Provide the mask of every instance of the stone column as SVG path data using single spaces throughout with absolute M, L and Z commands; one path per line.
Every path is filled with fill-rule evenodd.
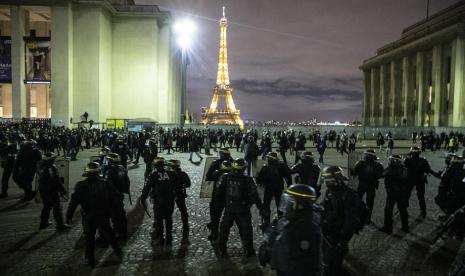
M 421 127 L 422 125 L 423 127 L 424 119 L 425 86 L 424 63 L 424 56 L 423 52 L 418 52 L 416 56 L 416 81 L 417 85 L 416 88 L 418 97 L 417 100 L 417 120 L 416 125 Z
M 365 126 L 368 126 L 370 123 L 370 83 L 370 72 L 367 70 L 363 70 L 364 78 L 364 92 L 363 111 L 363 122 Z
M 370 87 L 370 122 L 371 126 L 373 126 L 377 125 L 377 117 L 376 102 L 375 97 L 376 99 L 376 85 L 377 87 L 376 78 L 376 69 L 377 68 L 373 67 L 370 70 L 370 78 L 371 82 Z
M 64 6 L 51 6 L 51 43 L 52 53 L 51 60 L 52 64 L 51 97 L 52 123 L 59 125 L 69 125 L 70 119 L 73 115 L 73 19 L 71 2 Z
M 20 6 L 10 6 L 11 20 L 11 54 L 12 86 L 12 114 L 14 119 L 20 119 L 27 116 L 26 89 L 24 82 L 25 78 L 25 44 L 23 38 L 26 34 L 27 18 L 26 11 Z
M 412 116 L 410 111 L 411 99 L 411 87 L 410 72 L 409 57 L 404 57 L 402 60 L 402 99 L 401 104 L 403 109 L 402 124 L 403 126 L 404 124 L 404 119 L 405 121 L 405 125 L 410 125 L 411 117 Z
M 387 82 L 390 80 L 387 80 L 387 73 L 388 67 L 385 64 L 381 65 L 380 64 L 379 93 L 381 105 L 380 112 L 380 125 L 383 126 L 387 126 L 389 122 L 388 117 L 389 111 L 388 113 L 387 107 L 388 109 L 388 97 Z
M 459 37 L 453 42 L 452 47 L 452 54 L 451 61 L 452 59 L 451 72 L 451 94 L 453 98 L 453 114 L 452 127 L 464 127 L 465 125 L 465 62 L 465 38 L 461 38 Z
M 390 126 L 394 126 L 396 122 L 396 93 L 397 80 L 396 79 L 396 62 L 397 61 L 393 60 L 390 63 L 390 89 L 389 106 L 390 104 L 389 124 Z
M 444 94 L 442 85 L 443 77 L 442 72 L 443 74 L 442 46 L 438 45 L 433 48 L 432 69 L 432 75 L 433 99 L 432 105 L 433 107 L 433 117 L 431 122 L 431 126 L 440 126 L 442 121 L 442 104 L 441 106 L 442 101 L 441 96 L 442 98 Z
M 171 110 L 169 100 L 170 100 L 169 93 L 169 55 L 170 49 L 169 40 L 170 30 L 169 25 L 163 21 L 159 23 L 159 30 L 158 53 L 158 106 L 158 123 L 169 123 L 170 113 L 174 111 Z

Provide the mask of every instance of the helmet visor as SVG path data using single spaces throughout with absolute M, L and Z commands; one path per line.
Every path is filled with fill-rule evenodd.
M 278 209 L 285 214 L 290 213 L 288 212 L 292 210 L 295 208 L 296 202 L 295 197 L 285 192 L 283 192 L 281 196 L 280 204 Z

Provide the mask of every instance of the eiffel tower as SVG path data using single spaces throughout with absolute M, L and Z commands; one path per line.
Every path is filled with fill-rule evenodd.
M 220 21 L 220 38 L 219 59 L 217 77 L 216 85 L 213 89 L 213 98 L 210 107 L 203 110 L 202 115 L 203 119 L 202 123 L 206 125 L 211 124 L 234 125 L 239 125 L 242 129 L 243 125 L 243 122 L 240 118 L 240 111 L 236 109 L 232 95 L 233 90 L 230 84 L 228 69 L 227 44 L 227 20 L 225 14 L 225 7 L 223 7 L 223 16 Z M 218 102 L 225 100 L 226 105 L 226 109 L 218 109 Z

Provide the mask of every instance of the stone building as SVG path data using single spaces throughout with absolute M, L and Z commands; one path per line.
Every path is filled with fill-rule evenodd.
M 89 114 L 89 118 L 97 122 L 104 122 L 109 118 L 124 119 L 145 118 L 164 123 L 181 123 L 184 75 L 186 64 L 182 62 L 182 51 L 177 48 L 171 27 L 172 18 L 169 12 L 161 11 L 158 6 L 135 5 L 133 0 L 4 0 L 0 5 L 0 117 L 11 118 L 51 118 L 54 123 L 68 125 L 71 117 L 75 123 L 85 111 Z
M 364 75 L 365 86 L 363 112 L 364 124 L 368 126 L 405 126 L 420 127 L 424 126 L 459 127 L 465 127 L 465 1 L 461 1 L 403 30 L 402 35 L 400 39 L 378 49 L 375 56 L 364 61 L 360 67 Z

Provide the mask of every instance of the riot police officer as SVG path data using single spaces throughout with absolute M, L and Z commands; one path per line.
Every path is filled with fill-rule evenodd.
M 319 208 L 314 205 L 317 196 L 313 188 L 307 185 L 301 184 L 296 184 L 289 187 L 282 195 L 279 208 L 283 215 L 279 220 L 275 220 L 265 235 L 265 242 L 260 246 L 259 253 L 259 261 L 264 267 L 268 262 L 272 268 L 276 270 L 278 276 L 312 276 L 320 275 L 320 255 L 321 233 Z
M 180 212 L 183 228 L 183 237 L 187 237 L 189 233 L 189 229 L 188 214 L 187 210 L 186 201 L 187 195 L 186 188 L 190 188 L 191 184 L 191 180 L 187 173 L 182 170 L 180 166 L 181 165 L 179 160 L 171 159 L 173 160 L 169 160 L 168 164 L 173 171 L 177 174 L 177 180 L 178 178 L 177 184 L 175 188 L 175 198 L 176 196 L 175 202 Z
M 99 166 L 103 166 L 106 165 L 106 156 L 111 152 L 109 148 L 107 147 L 102 147 L 99 152 L 99 160 L 97 161 L 95 161 L 101 165 Z
M 124 194 L 128 194 L 131 201 L 130 192 L 130 180 L 128 176 L 127 170 L 120 164 L 120 156 L 116 153 L 109 153 L 106 158 L 107 158 L 108 164 L 104 173 L 103 177 L 113 185 L 118 191 L 119 196 L 120 204 L 123 208 L 115 209 L 112 215 L 112 220 L 119 239 L 125 241 L 127 238 L 127 223 L 126 212 L 124 208 Z
M 352 171 L 352 174 L 358 176 L 359 182 L 357 193 L 362 200 L 366 193 L 366 203 L 369 210 L 369 218 L 371 221 L 371 216 L 373 208 L 376 193 L 376 189 L 378 189 L 379 182 L 377 181 L 382 177 L 383 171 L 383 167 L 377 160 L 376 152 L 372 149 L 367 149 L 364 153 L 364 160 L 359 160 L 355 165 Z
M 151 172 L 154 159 L 157 157 L 158 151 L 157 143 L 155 139 L 151 138 L 147 140 L 145 149 L 144 150 L 143 155 L 144 163 L 146 164 L 146 168 L 144 174 L 144 178 L 146 179 Z
M 215 241 L 218 236 L 218 232 L 219 224 L 223 210 L 223 206 L 216 206 L 215 204 L 216 192 L 220 183 L 219 180 L 222 175 L 226 173 L 231 172 L 232 168 L 231 162 L 225 159 L 222 163 L 220 168 L 213 173 L 212 177 L 213 181 L 212 196 L 209 206 L 210 216 L 210 222 L 206 224 L 210 231 L 210 235 L 207 237 L 211 241 Z
M 15 143 L 13 139 L 9 138 L 7 143 L 2 149 L 0 153 L 1 161 L 1 167 L 3 168 L 2 181 L 2 188 L 0 196 L 0 198 L 6 198 L 8 195 L 8 186 L 10 177 L 13 171 L 14 166 L 17 152 L 18 152 L 17 148 L 17 144 Z
M 383 174 L 386 193 L 386 203 L 384 211 L 384 225 L 380 230 L 390 235 L 392 232 L 393 219 L 392 218 L 394 205 L 396 205 L 400 215 L 402 227 L 401 229 L 406 232 L 409 232 L 407 207 L 408 205 L 408 196 L 409 190 L 406 175 L 406 169 L 402 162 L 402 157 L 398 155 L 393 155 L 389 157 L 389 163 Z
M 40 229 L 44 229 L 51 225 L 49 218 L 50 212 L 53 208 L 53 214 L 56 224 L 56 230 L 61 231 L 69 229 L 69 226 L 64 224 L 62 208 L 60 201 L 60 197 L 64 196 L 68 193 L 63 186 L 61 178 L 59 177 L 57 169 L 54 163 L 56 156 L 48 151 L 43 156 L 38 169 L 39 179 L 39 184 L 38 189 L 42 200 L 43 206 L 40 218 L 41 220 L 40 225 Z
M 36 142 L 30 138 L 29 140 L 25 141 L 19 150 L 13 171 L 13 177 L 18 184 L 25 192 L 24 201 L 29 201 L 34 198 L 35 194 L 32 190 L 32 182 L 34 178 L 36 171 L 38 162 L 41 160 L 42 156 L 41 152 L 36 148 Z
M 86 179 L 78 182 L 75 187 L 66 215 L 66 222 L 70 225 L 74 213 L 79 204 L 81 207 L 82 222 L 86 245 L 85 256 L 91 268 L 95 266 L 95 257 L 94 255 L 96 231 L 98 228 L 111 245 L 114 251 L 115 255 L 121 257 L 122 253 L 110 225 L 110 218 L 113 210 L 122 208 L 120 200 L 116 200 L 119 195 L 117 189 L 111 183 L 99 177 L 100 171 L 100 164 L 93 162 L 87 165 L 85 171 Z
M 226 160 L 231 162 L 233 161 L 231 157 L 230 152 L 228 148 L 221 148 L 219 151 L 219 159 L 214 160 L 211 164 L 207 172 L 206 177 L 206 181 L 215 181 L 213 176 L 214 172 L 218 170 L 221 166 L 222 162 Z
M 364 204 L 354 190 L 346 186 L 347 177 L 346 179 L 341 168 L 335 166 L 331 166 L 323 169 L 320 175 L 320 181 L 327 186 L 325 197 L 322 205 L 324 210 L 321 217 L 322 222 L 321 224 L 323 236 L 322 252 L 323 254 L 323 268 L 325 276 L 333 276 L 344 275 L 342 264 L 344 256 L 348 253 L 348 244 L 353 235 L 362 229 L 368 214 L 362 215 L 369 210 L 363 210 Z
M 244 258 L 255 256 L 255 251 L 253 245 L 253 233 L 250 208 L 254 203 L 261 212 L 262 204 L 258 195 L 257 188 L 252 178 L 244 175 L 247 165 L 244 159 L 236 159 L 232 164 L 232 171 L 221 176 L 220 182 L 215 195 L 216 206 L 220 208 L 224 208 L 224 214 L 221 221 L 218 242 L 218 252 L 220 257 L 226 257 L 227 253 L 226 248 L 230 230 L 235 222 L 238 226 L 242 242 L 244 253 Z
M 111 149 L 112 153 L 116 153 L 120 156 L 121 164 L 124 168 L 127 168 L 127 161 L 130 154 L 131 156 L 130 150 L 127 144 L 122 136 L 118 136 L 117 140 L 116 141 L 113 145 Z
M 411 147 L 409 156 L 404 160 L 404 164 L 407 170 L 407 182 L 410 185 L 408 198 L 410 198 L 412 190 L 415 186 L 418 199 L 421 212 L 420 216 L 425 218 L 427 213 L 426 211 L 425 192 L 425 185 L 427 181 L 426 174 L 431 174 L 439 178 L 441 174 L 436 172 L 431 169 L 430 165 L 426 159 L 420 156 L 420 149 L 415 146 Z
M 441 180 L 440 184 L 438 188 L 438 194 L 435 201 L 448 218 L 449 216 L 465 204 L 465 179 L 464 158 L 457 156 L 453 156 L 450 161 L 450 165 L 444 173 Z
M 279 210 L 279 203 L 284 186 L 284 182 L 286 182 L 288 186 L 292 185 L 292 182 L 289 169 L 288 169 L 287 165 L 281 162 L 280 161 L 276 152 L 271 152 L 267 154 L 267 164 L 260 169 L 257 179 L 257 184 L 264 186 L 263 210 L 264 218 L 263 227 L 269 226 L 270 222 L 271 213 L 270 206 L 271 202 L 274 198 L 279 217 L 281 216 L 281 212 Z
M 174 190 L 177 183 L 177 175 L 174 171 L 165 169 L 165 162 L 164 158 L 158 157 L 153 160 L 154 168 L 148 177 L 142 192 L 141 201 L 145 209 L 145 200 L 150 195 L 153 203 L 154 223 L 154 239 L 157 240 L 158 245 L 165 245 L 163 244 L 171 245 L 172 241 L 172 229 L 173 225 L 172 216 L 174 210 L 175 198 L 175 192 Z M 166 232 L 166 240 L 164 237 L 164 229 Z
M 300 163 L 298 163 L 291 168 L 291 174 L 297 174 L 298 176 L 297 183 L 305 184 L 311 186 L 316 192 L 319 197 L 321 188 L 318 184 L 318 180 L 320 173 L 320 167 L 314 163 L 314 158 L 312 152 L 308 151 L 302 151 L 300 154 Z

